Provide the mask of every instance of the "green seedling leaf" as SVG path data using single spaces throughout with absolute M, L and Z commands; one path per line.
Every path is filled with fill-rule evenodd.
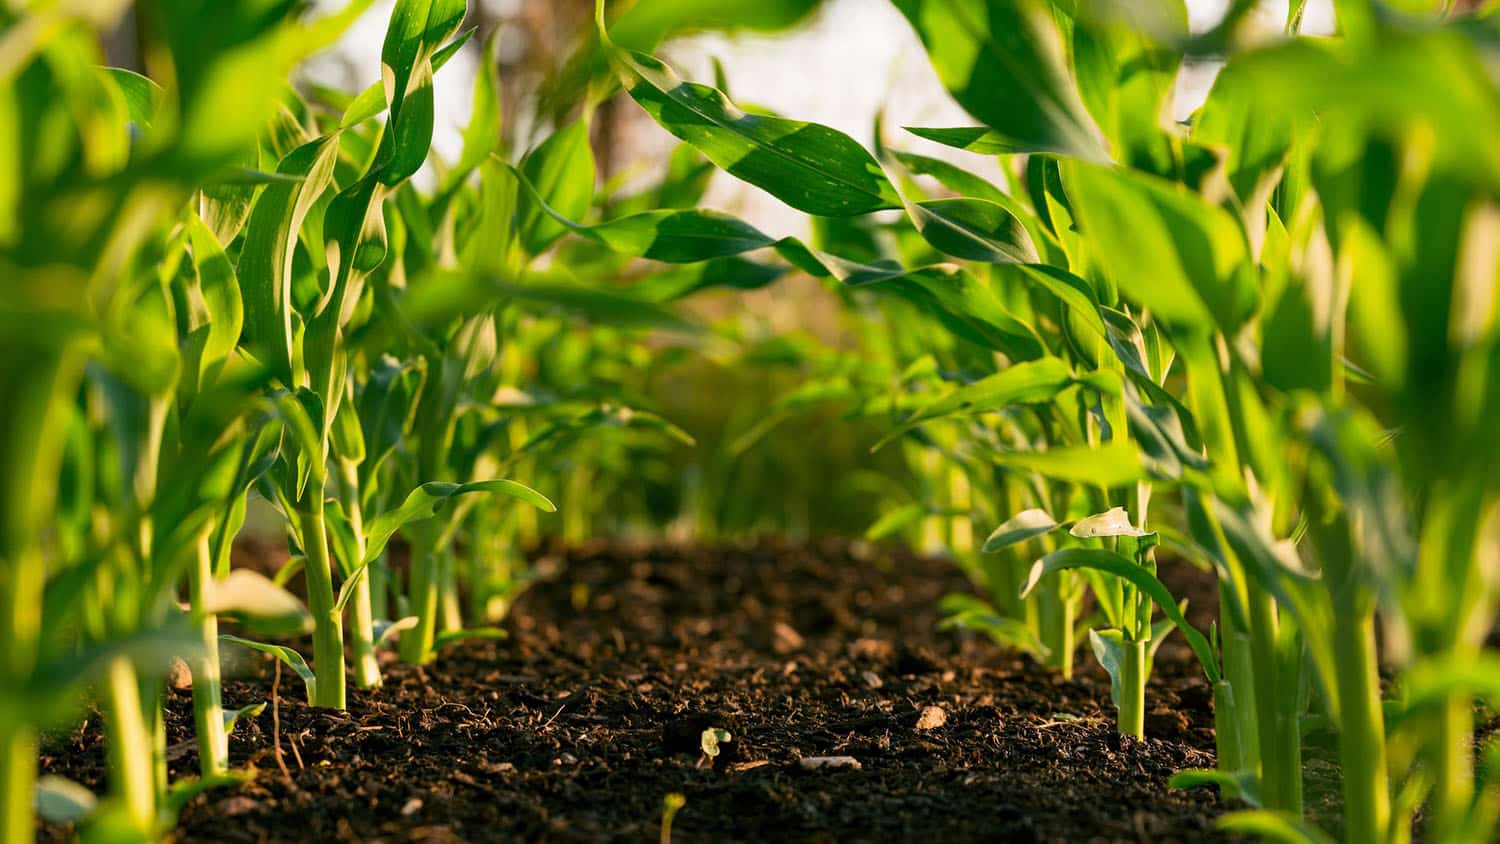
M 1335 844 L 1335 839 L 1301 818 L 1287 813 L 1258 809 L 1255 810 L 1231 812 L 1220 817 L 1216 824 L 1217 828 L 1224 831 L 1254 836 L 1262 840 L 1284 844 Z
M 316 676 L 301 655 L 294 649 L 280 645 L 258 642 L 226 634 L 220 634 L 220 641 L 239 645 L 274 656 L 291 669 L 303 680 L 309 703 L 316 699 Z
M 995 529 L 982 546 L 982 553 L 989 554 L 997 553 L 1011 546 L 1045 534 L 1061 526 L 1044 510 L 1033 508 L 1021 512 L 1012 517 Z
M 1217 682 L 1220 674 L 1213 650 L 1205 637 L 1188 623 L 1167 589 L 1152 573 L 1128 559 L 1112 551 L 1102 549 L 1068 548 L 1048 554 L 1035 562 L 1020 593 L 1023 598 L 1029 594 L 1043 577 L 1060 571 L 1083 568 L 1111 574 L 1126 580 L 1146 594 L 1159 606 L 1166 617 L 1173 621 L 1183 633 L 1211 682 Z
M 872 155 L 849 136 L 823 125 L 766 115 L 746 113 L 713 87 L 683 81 L 664 63 L 652 56 L 614 47 L 603 27 L 601 10 L 601 36 L 626 90 L 659 125 L 694 146 L 719 168 L 762 189 L 796 209 L 821 216 L 842 217 L 902 207 L 901 198 Z
M 417 616 L 407 616 L 393 621 L 380 619 L 373 622 L 373 640 L 377 647 L 385 646 L 393 641 L 393 637 L 403 631 L 413 629 L 417 626 L 420 620 Z
M 1097 131 L 1080 97 L 1068 65 L 1064 41 L 1049 5 L 1041 0 L 893 0 L 921 39 L 940 80 L 959 104 L 1003 139 L 1008 152 L 1055 152 L 1079 159 L 1101 161 L 1106 159 Z
M 250 771 L 230 771 L 230 772 L 204 777 L 191 777 L 179 780 L 172 784 L 166 797 L 167 810 L 175 814 L 179 812 L 196 797 L 213 789 L 235 787 L 253 780 L 254 774 Z
M 864 538 L 870 541 L 879 541 L 896 534 L 919 521 L 928 514 L 928 509 L 920 504 L 910 504 L 888 512 L 881 517 L 865 531 Z
M 505 495 L 532 505 L 546 512 L 555 512 L 556 507 L 548 498 L 530 487 L 514 481 L 498 479 L 460 484 L 448 482 L 431 482 L 423 484 L 410 492 L 400 506 L 377 516 L 367 529 L 365 557 L 361 569 L 380 556 L 393 534 L 405 524 L 422 519 L 431 518 L 439 512 L 456 496 L 478 493 L 489 493 Z
M 267 702 L 264 701 L 235 709 L 227 709 L 222 712 L 225 734 L 231 734 L 240 718 L 255 718 L 260 716 L 267 706 Z
M 1077 521 L 1070 530 L 1071 535 L 1082 538 L 1115 537 L 1119 536 L 1140 537 L 1146 536 L 1149 532 L 1131 525 L 1128 514 L 1123 507 L 1114 507 L 1106 512 L 1085 517 Z
M 720 755 L 721 749 L 720 745 L 732 742 L 732 736 L 728 731 L 721 728 L 709 728 L 702 731 L 700 738 L 700 746 L 704 757 L 711 761 Z
M 34 796 L 36 812 L 42 818 L 52 824 L 77 824 L 90 816 L 98 806 L 99 799 L 92 791 L 80 784 L 64 777 L 49 774 L 39 777 L 36 782 Z
M 438 634 L 434 640 L 434 650 L 441 649 L 447 645 L 468 639 L 487 639 L 496 640 L 508 638 L 508 632 L 501 628 L 495 627 L 480 627 L 449 631 Z
M 1032 654 L 1039 659 L 1046 659 L 1050 654 L 1050 650 L 1027 624 L 1020 620 L 999 615 L 988 603 L 974 596 L 954 593 L 943 597 L 940 607 L 944 617 L 939 624 L 939 629 L 966 628 L 977 630 L 987 635 L 999 645 Z
M 1175 773 L 1169 780 L 1168 787 L 1174 789 L 1185 789 L 1204 786 L 1218 786 L 1224 795 L 1240 799 L 1252 806 L 1258 808 L 1262 805 L 1259 792 L 1259 778 L 1254 772 L 1248 771 L 1229 772 L 1212 769 L 1190 769 Z
M 1099 663 L 1106 671 L 1110 679 L 1112 703 L 1119 709 L 1121 703 L 1121 688 L 1123 667 L 1126 657 L 1125 650 L 1127 643 L 1123 632 L 1112 628 L 1101 630 L 1089 629 L 1088 634 L 1091 650 Z
M 224 579 L 210 582 L 204 601 L 203 610 L 240 623 L 245 629 L 261 635 L 293 635 L 309 632 L 312 628 L 312 618 L 302 602 L 282 587 L 258 572 L 248 569 L 233 569 Z

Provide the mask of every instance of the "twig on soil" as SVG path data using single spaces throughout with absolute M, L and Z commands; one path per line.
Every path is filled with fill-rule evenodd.
M 279 685 L 281 677 L 281 664 L 278 659 L 275 663 L 275 669 L 271 697 L 273 716 L 273 742 L 274 756 L 284 778 L 288 784 L 295 788 L 294 784 L 284 760 L 280 744 L 279 695 Z

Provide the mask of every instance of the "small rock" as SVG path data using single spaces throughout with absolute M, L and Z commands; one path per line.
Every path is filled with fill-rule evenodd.
M 252 799 L 243 795 L 226 798 L 216 805 L 216 811 L 221 814 L 229 816 L 234 816 L 247 813 L 257 808 L 257 803 Z
M 943 727 L 946 723 L 948 714 L 941 706 L 928 706 L 923 708 L 915 726 L 916 730 L 931 730 Z
M 188 664 L 182 658 L 174 658 L 169 666 L 167 680 L 169 686 L 174 689 L 183 690 L 191 688 L 192 684 L 192 673 Z
M 419 798 L 413 797 L 407 801 L 401 808 L 400 813 L 403 817 L 408 817 L 419 811 L 423 805 L 423 801 Z
M 777 654 L 785 654 L 801 650 L 805 646 L 805 641 L 801 634 L 784 622 L 777 622 L 773 624 L 772 632 L 773 636 L 772 647 Z
M 558 765 L 572 765 L 578 763 L 578 758 L 572 754 L 567 752 L 563 752 L 553 761 Z
M 799 766 L 806 770 L 837 769 L 852 769 L 857 770 L 862 769 L 861 763 L 853 757 L 847 756 L 822 756 L 818 757 L 804 757 L 799 759 Z
M 861 677 L 868 686 L 873 689 L 879 689 L 884 685 L 880 676 L 876 673 L 872 671 L 867 670 L 860 673 Z

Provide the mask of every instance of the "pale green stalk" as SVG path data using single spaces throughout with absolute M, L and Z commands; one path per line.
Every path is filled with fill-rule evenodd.
M 193 623 L 198 633 L 202 653 L 191 665 L 195 724 L 201 774 L 205 777 L 221 775 L 228 771 L 228 738 L 224 722 L 218 641 L 217 615 L 204 610 L 205 604 L 213 579 L 213 562 L 210 544 L 210 530 L 204 529 L 197 542 L 194 564 L 190 570 L 189 584 Z
M 143 831 L 152 829 L 156 816 L 156 780 L 152 729 L 142 708 L 141 685 L 134 665 L 125 657 L 116 657 L 109 662 L 102 692 L 106 740 L 106 762 L 109 787 L 112 795 L 118 800 L 135 828 Z
M 324 510 L 326 482 L 321 472 L 314 471 L 303 496 L 297 505 L 297 515 L 306 558 L 305 571 L 309 606 L 314 622 L 314 669 L 317 678 L 313 706 L 346 709 L 346 684 L 341 614 L 336 610 L 332 578 L 332 562 L 328 547 Z
M 368 689 L 382 686 L 382 680 L 374 641 L 372 587 L 374 568 L 373 564 L 355 585 L 350 601 L 350 636 L 355 682 L 359 688 Z M 339 492 L 353 538 L 357 559 L 347 562 L 356 566 L 362 562 L 366 551 L 365 529 L 358 480 L 358 465 L 353 461 L 340 459 L 339 463 L 341 478 Z

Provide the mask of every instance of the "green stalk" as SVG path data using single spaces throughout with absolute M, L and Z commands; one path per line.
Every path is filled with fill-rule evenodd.
M 1072 678 L 1076 647 L 1075 636 L 1075 618 L 1076 602 L 1065 597 L 1063 579 L 1072 575 L 1068 572 L 1060 572 L 1054 577 L 1039 584 L 1036 590 L 1040 639 L 1050 652 L 1045 664 L 1060 672 L 1064 679 Z
M 371 585 L 374 569 L 372 565 L 355 585 L 350 602 L 351 621 L 349 635 L 351 644 L 355 682 L 360 689 L 378 688 L 382 682 L 374 639 L 374 618 Z M 356 566 L 364 559 L 366 548 L 362 508 L 358 491 L 358 466 L 354 461 L 340 460 L 341 481 L 339 491 L 359 559 L 348 562 Z
M 400 639 L 400 654 L 404 662 L 415 664 L 426 664 L 432 661 L 438 611 L 439 591 L 439 574 L 431 542 L 433 530 L 430 526 L 417 523 L 408 528 L 407 534 L 410 541 L 409 611 L 418 618 L 416 627 L 403 633 Z
M 306 557 L 305 570 L 309 608 L 314 620 L 314 669 L 316 677 L 314 706 L 338 709 L 346 709 L 346 685 L 341 614 L 336 610 L 332 578 L 332 562 L 328 548 L 324 510 L 326 480 L 316 471 L 309 480 L 304 495 L 298 504 L 302 538 Z
M 1441 705 L 1431 735 L 1433 748 L 1434 788 L 1431 804 L 1432 818 L 1429 834 L 1432 841 L 1456 840 L 1473 799 L 1473 759 L 1472 755 L 1473 721 L 1472 699 L 1468 695 L 1453 693 Z
M 38 744 L 35 730 L 8 712 L 5 718 L 0 719 L 0 840 L 21 842 L 33 840 L 35 833 L 33 818 L 33 795 L 37 772 Z
M 1228 591 L 1234 588 L 1233 584 L 1220 579 L 1220 647 L 1224 681 L 1232 688 L 1233 711 L 1236 721 L 1238 767 L 1232 770 L 1259 773 L 1261 769 L 1259 726 L 1256 717 L 1256 686 L 1249 634 L 1238 628 L 1228 608 L 1233 597 Z M 1221 741 L 1217 747 L 1222 768 L 1225 749 Z
M 200 771 L 205 778 L 225 774 L 228 770 L 228 740 L 223 717 L 217 618 L 215 614 L 204 610 L 208 589 L 213 581 L 213 566 L 209 531 L 205 530 L 199 537 L 194 564 L 190 571 L 189 583 L 192 620 L 198 632 L 203 653 L 192 665 L 193 702 Z
M 1381 841 L 1387 835 L 1391 811 L 1385 747 L 1385 731 L 1379 691 L 1373 608 L 1360 613 L 1350 607 L 1335 613 L 1342 620 L 1332 629 L 1339 707 L 1339 732 L 1346 840 L 1350 842 Z
M 1300 756 L 1300 740 L 1294 718 L 1286 718 L 1285 695 L 1280 693 L 1280 687 L 1288 678 L 1281 676 L 1277 648 L 1277 620 L 1275 606 L 1269 594 L 1252 581 L 1247 590 L 1251 629 L 1250 648 L 1255 680 L 1255 706 L 1259 732 L 1261 763 L 1262 797 L 1267 808 L 1300 814 L 1302 810 Z
M 1227 680 L 1221 679 L 1214 684 L 1213 692 L 1217 769 L 1226 773 L 1238 773 L 1245 768 L 1243 746 L 1239 729 L 1241 717 L 1232 686 Z
M 143 831 L 150 831 L 155 823 L 156 797 L 152 727 L 146 722 L 141 703 L 141 688 L 135 668 L 126 657 L 115 657 L 108 665 L 103 694 L 108 779 L 111 792 L 124 808 L 135 827 Z
M 1144 739 L 1145 688 L 1148 671 L 1147 662 L 1147 642 L 1127 640 L 1124 643 L 1123 663 L 1121 667 L 1120 692 L 1117 726 L 1121 735 L 1130 735 L 1138 739 Z

